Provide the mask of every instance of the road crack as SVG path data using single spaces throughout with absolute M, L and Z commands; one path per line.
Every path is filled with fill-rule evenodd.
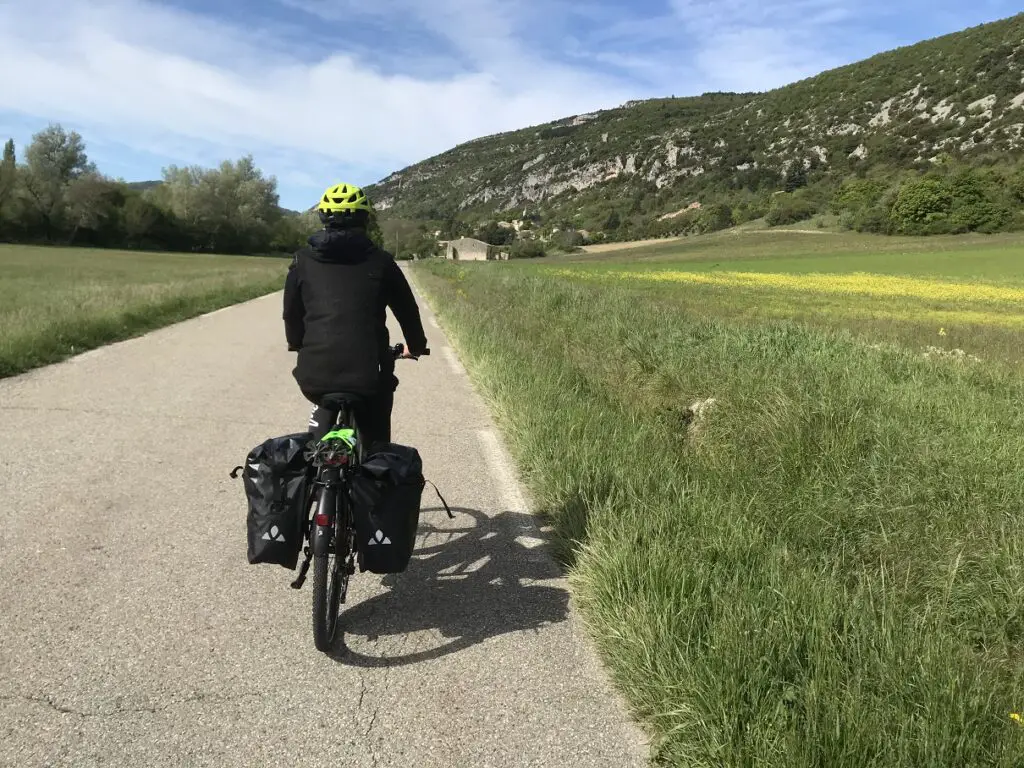
M 252 693 L 215 697 L 202 693 L 196 693 L 161 705 L 139 706 L 118 705 L 108 710 L 84 710 L 62 704 L 52 697 L 44 695 L 22 694 L 1 694 L 0 700 L 9 701 L 23 701 L 46 707 L 60 714 L 66 714 L 81 718 L 109 718 L 137 714 L 161 714 L 179 706 L 206 701 L 221 703 L 232 701 L 239 701 L 257 695 Z
M 380 680 L 380 687 L 377 691 L 369 721 L 363 733 L 367 748 L 373 768 L 375 768 L 381 764 L 382 754 L 374 742 L 373 735 L 378 723 L 382 707 L 381 700 L 390 688 L 392 669 L 391 665 L 385 665 Z M 409 639 L 407 635 L 399 635 L 392 644 L 379 643 L 378 647 L 391 645 L 382 649 L 381 657 L 389 651 L 397 650 L 400 655 Z M 365 675 L 360 675 L 360 682 L 361 686 L 358 704 L 358 709 L 362 710 L 365 697 L 368 691 Z
M 379 716 L 380 710 L 379 699 L 374 707 L 367 725 L 363 733 L 364 740 L 366 740 L 366 746 L 374 768 L 380 764 L 380 756 L 372 742 L 371 737 Z M 364 676 L 360 674 L 360 682 L 361 686 L 357 708 L 358 712 L 362 710 L 365 697 L 368 690 L 367 684 Z

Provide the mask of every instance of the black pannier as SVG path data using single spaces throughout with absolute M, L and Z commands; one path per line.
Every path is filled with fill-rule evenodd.
M 304 528 L 307 522 L 309 496 L 312 472 L 304 454 L 311 436 L 307 431 L 268 439 L 248 453 L 245 465 L 232 472 L 232 477 L 237 477 L 239 471 L 243 471 L 243 481 L 248 504 L 247 523 L 248 545 L 248 560 L 250 564 L 264 563 L 277 564 L 290 569 L 295 569 L 304 538 Z
M 383 443 L 372 447 L 352 480 L 351 491 L 360 570 L 380 574 L 397 573 L 405 571 L 415 547 L 422 492 L 425 485 L 420 455 L 415 448 L 391 443 Z

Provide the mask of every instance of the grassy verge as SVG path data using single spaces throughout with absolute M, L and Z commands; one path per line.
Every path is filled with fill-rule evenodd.
M 752 324 L 709 318 L 708 303 L 646 301 L 635 286 L 587 281 L 519 265 L 423 263 L 416 270 L 487 394 L 533 493 L 558 528 L 581 608 L 616 681 L 656 740 L 656 761 L 679 766 L 1017 766 L 1024 751 L 1024 729 L 1008 716 L 1024 707 L 1024 536 L 1018 520 L 1024 501 L 1024 384 L 1015 366 L 930 359 L 896 346 L 872 347 L 848 333 L 775 320 Z M 686 406 L 702 398 L 716 399 L 705 418 L 687 422 Z
M 124 339 L 161 326 L 280 289 L 283 285 L 286 263 L 283 259 L 175 254 L 155 254 L 101 250 L 0 246 L 0 377 L 9 376 L 62 359 L 112 341 Z

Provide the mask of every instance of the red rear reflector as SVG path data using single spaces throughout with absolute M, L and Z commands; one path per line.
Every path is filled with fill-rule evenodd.
M 316 525 L 321 526 L 326 526 L 330 525 L 330 516 L 326 514 L 316 514 L 315 519 Z

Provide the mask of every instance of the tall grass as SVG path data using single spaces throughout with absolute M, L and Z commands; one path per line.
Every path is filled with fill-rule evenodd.
M 56 362 L 79 352 L 283 288 L 286 263 L 283 259 L 179 254 L 160 254 L 84 249 L 0 246 L 0 377 L 13 375 L 44 364 Z
M 699 304 L 647 303 L 635 288 L 593 284 L 510 265 L 431 264 L 419 265 L 417 274 L 488 396 L 531 488 L 558 530 L 582 612 L 616 681 L 654 737 L 656 762 L 682 766 L 1018 766 L 1024 763 L 1024 730 L 1008 717 L 1024 707 L 1024 536 L 1018 521 L 1024 504 L 1024 385 L 1015 368 L 928 359 L 892 345 L 872 348 L 850 335 L 778 321 L 755 326 L 708 319 Z M 688 420 L 686 406 L 704 397 L 716 399 L 704 420 Z

